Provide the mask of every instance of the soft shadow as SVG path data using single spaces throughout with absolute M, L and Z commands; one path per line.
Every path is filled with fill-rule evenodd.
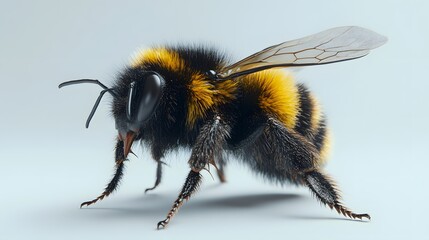
M 352 219 L 345 217 L 340 216 L 338 217 L 324 217 L 312 216 L 294 215 L 289 215 L 285 218 L 291 219 L 302 220 L 324 220 L 343 221 L 357 222 L 364 223 L 369 223 L 370 221 L 371 220 L 366 220 Z
M 240 209 L 247 208 L 268 206 L 282 202 L 294 201 L 305 197 L 295 194 L 250 194 L 244 195 L 223 197 L 211 199 L 200 199 L 192 201 L 192 200 L 186 204 L 186 212 L 203 212 L 218 211 L 222 209 L 229 208 Z M 154 195 L 150 196 L 146 195 L 142 198 L 134 198 L 127 201 L 122 201 L 117 204 L 124 207 L 103 207 L 91 206 L 82 208 L 82 210 L 89 211 L 95 211 L 99 213 L 108 214 L 139 215 L 143 216 L 146 215 L 162 215 L 169 210 L 172 204 L 172 200 L 168 198 Z
M 274 204 L 278 202 L 282 202 L 293 201 L 303 197 L 299 195 L 295 194 L 279 194 L 273 193 L 275 194 L 256 194 L 258 195 L 250 194 L 246 195 L 234 196 L 219 198 L 200 201 L 193 204 L 195 207 L 199 208 L 199 207 L 207 209 L 208 208 L 214 208 L 219 209 L 220 207 L 233 208 L 246 208 L 262 206 L 267 205 Z
M 205 187 L 205 191 L 219 188 L 225 185 L 227 183 L 223 183 L 219 182 L 218 183 L 212 184 Z
M 296 194 L 267 193 L 269 194 L 251 194 L 231 196 L 206 199 L 195 199 L 185 204 L 187 213 L 194 214 L 209 214 L 214 211 L 234 210 L 241 211 L 244 209 L 248 209 L 252 211 L 272 206 L 280 203 L 286 206 L 290 203 L 303 200 L 307 197 Z M 143 218 L 149 220 L 161 217 L 170 209 L 172 202 L 166 195 L 148 194 L 143 197 L 134 198 L 118 202 L 116 205 L 121 207 L 100 207 L 94 206 L 81 208 L 86 211 L 93 212 L 92 216 L 99 218 L 103 218 L 107 216 L 113 217 L 130 218 Z M 370 222 L 365 220 L 351 219 L 342 216 L 332 217 L 296 215 L 297 212 L 289 212 L 292 210 L 288 209 L 281 218 L 300 220 L 345 221 L 358 222 L 365 223 Z

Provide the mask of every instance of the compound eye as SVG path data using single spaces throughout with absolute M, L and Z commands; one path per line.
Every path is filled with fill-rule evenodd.
M 128 96 L 128 101 L 126 109 L 126 114 L 128 119 L 133 126 L 137 126 L 148 119 L 154 112 L 160 100 L 165 83 L 165 80 L 158 74 L 154 72 L 146 72 L 143 77 L 139 80 L 131 82 L 129 91 Z
M 135 100 L 139 100 L 138 104 L 136 119 L 137 122 L 142 122 L 148 119 L 154 112 L 158 104 L 161 97 L 164 84 L 164 79 L 159 75 L 155 73 L 149 73 L 142 83 L 142 88 L 139 92 L 139 97 Z

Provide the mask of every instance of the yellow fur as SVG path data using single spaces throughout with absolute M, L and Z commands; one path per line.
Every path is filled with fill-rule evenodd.
M 316 98 L 311 94 L 310 94 L 309 98 L 311 102 L 312 106 L 311 119 L 310 121 L 311 125 L 311 130 L 313 133 L 317 133 L 317 131 L 320 125 L 320 121 L 322 120 L 322 115 L 321 108 Z
M 168 50 L 164 48 L 149 48 L 151 49 L 141 50 L 137 52 L 131 62 L 131 67 L 137 67 L 146 63 L 156 63 L 171 71 L 183 71 L 185 68 L 185 64 L 183 60 L 179 57 L 177 53 Z
M 287 128 L 294 129 L 297 120 L 297 116 L 299 112 L 299 95 L 297 86 L 295 84 L 291 75 L 281 70 L 272 69 L 259 72 L 250 75 L 242 80 L 243 84 L 247 85 L 250 87 L 254 86 L 261 91 L 259 98 L 259 105 L 262 110 L 267 113 L 274 116 L 282 122 Z
M 196 120 L 200 119 L 205 117 L 207 112 L 212 108 L 221 104 L 227 103 L 229 101 L 235 98 L 234 92 L 236 91 L 237 82 L 230 80 L 218 83 L 214 85 L 209 82 L 204 75 L 200 74 L 193 74 L 191 84 L 188 86 L 190 91 L 190 96 L 188 104 L 187 126 L 192 128 Z
M 327 162 L 331 152 L 332 143 L 332 139 L 331 132 L 330 133 L 329 129 L 326 129 L 325 137 L 321 148 L 320 151 L 320 160 L 319 164 L 324 164 Z
M 191 82 L 189 86 L 190 94 L 188 105 L 187 126 L 191 127 L 198 118 L 205 117 L 206 112 L 213 106 L 214 102 L 213 96 L 214 94 L 214 86 L 210 84 L 204 80 L 204 76 L 200 74 L 195 74 L 192 78 Z
M 215 101 L 216 105 L 223 104 L 228 102 L 235 98 L 235 93 L 237 89 L 237 84 L 238 84 L 236 80 L 225 80 L 227 81 L 222 81 L 216 84 L 216 86 Z
M 322 113 L 322 111 L 319 103 L 315 97 L 313 96 L 315 95 L 310 94 L 309 98 L 311 102 L 312 105 L 311 118 L 310 122 L 311 126 L 311 132 L 316 135 L 319 130 L 320 124 L 323 118 Z M 331 139 L 331 134 L 328 128 L 326 126 L 325 128 L 325 135 L 320 151 L 320 157 L 319 164 L 323 165 L 324 164 L 326 163 L 330 154 L 332 138 Z

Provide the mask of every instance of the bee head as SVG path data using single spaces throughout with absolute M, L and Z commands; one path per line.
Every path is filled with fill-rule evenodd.
M 165 81 L 163 77 L 156 72 L 150 71 L 145 71 L 141 70 L 133 73 L 128 73 L 121 77 L 120 82 L 127 85 L 119 89 L 119 96 L 113 100 L 120 103 L 119 104 L 114 102 L 114 111 L 116 126 L 120 139 L 124 141 L 124 154 L 127 155 L 130 150 L 132 143 L 140 133 L 143 126 L 154 114 L 160 102 L 165 85 Z
M 97 80 L 93 79 L 83 79 L 67 81 L 60 84 L 59 88 L 71 85 L 85 83 L 90 83 L 99 85 L 103 89 L 100 93 L 86 121 L 86 128 L 88 128 L 91 120 L 103 96 L 108 92 L 113 96 L 113 111 L 115 118 L 116 129 L 118 130 L 119 139 L 124 141 L 124 156 L 127 156 L 134 140 L 139 136 L 141 127 L 153 116 L 162 96 L 165 85 L 165 79 L 159 74 L 152 71 L 146 71 L 135 69 L 130 70 L 121 75 L 116 86 L 109 88 Z

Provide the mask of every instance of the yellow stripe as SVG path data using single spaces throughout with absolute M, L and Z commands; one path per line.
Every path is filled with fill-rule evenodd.
M 188 127 L 192 127 L 197 119 L 205 117 L 208 110 L 213 106 L 214 102 L 213 96 L 214 94 L 214 86 L 205 81 L 204 76 L 200 74 L 195 74 L 192 78 L 191 82 L 189 86 L 190 94 L 188 101 L 188 108 L 187 123 Z
M 215 103 L 217 105 L 224 104 L 231 101 L 231 100 L 235 99 L 235 95 L 237 88 L 238 82 L 235 80 L 224 80 L 226 81 L 217 82 L 216 84 Z
M 185 64 L 183 60 L 179 56 L 176 52 L 170 51 L 164 48 L 151 48 L 144 50 L 139 50 L 135 55 L 131 62 L 131 67 L 138 67 L 150 63 L 158 64 L 168 70 L 178 72 L 185 70 Z
M 319 103 L 315 97 L 310 93 L 309 97 L 312 106 L 311 113 L 310 125 L 311 131 L 314 135 L 318 133 L 321 121 L 322 121 L 323 117 L 321 107 Z M 319 164 L 323 165 L 324 164 L 326 163 L 330 155 L 331 146 L 332 142 L 331 133 L 328 127 L 326 125 L 325 127 L 325 134 L 320 151 L 320 155 Z
M 331 152 L 332 144 L 332 138 L 331 133 L 329 129 L 326 129 L 325 136 L 324 140 L 323 141 L 322 146 L 320 150 L 320 163 L 318 163 L 322 165 L 325 164 L 327 162 Z
M 260 108 L 265 112 L 278 118 L 287 127 L 291 129 L 295 127 L 299 110 L 299 96 L 298 89 L 291 75 L 281 70 L 273 69 L 259 72 L 252 74 L 242 79 L 243 83 L 249 87 L 255 87 L 260 90 L 259 103 Z
M 207 112 L 215 107 L 228 102 L 235 98 L 234 92 L 235 93 L 237 86 L 236 81 L 229 80 L 213 84 L 208 81 L 205 75 L 201 74 L 193 74 L 191 82 L 188 87 L 190 91 L 190 96 L 188 101 L 187 127 L 192 128 L 196 121 L 199 119 L 206 117 Z
M 311 128 L 311 132 L 314 134 L 316 134 L 320 125 L 320 121 L 322 120 L 322 114 L 320 105 L 316 98 L 310 93 L 309 98 L 311 102 L 312 107 L 311 112 L 311 118 L 310 122 Z

